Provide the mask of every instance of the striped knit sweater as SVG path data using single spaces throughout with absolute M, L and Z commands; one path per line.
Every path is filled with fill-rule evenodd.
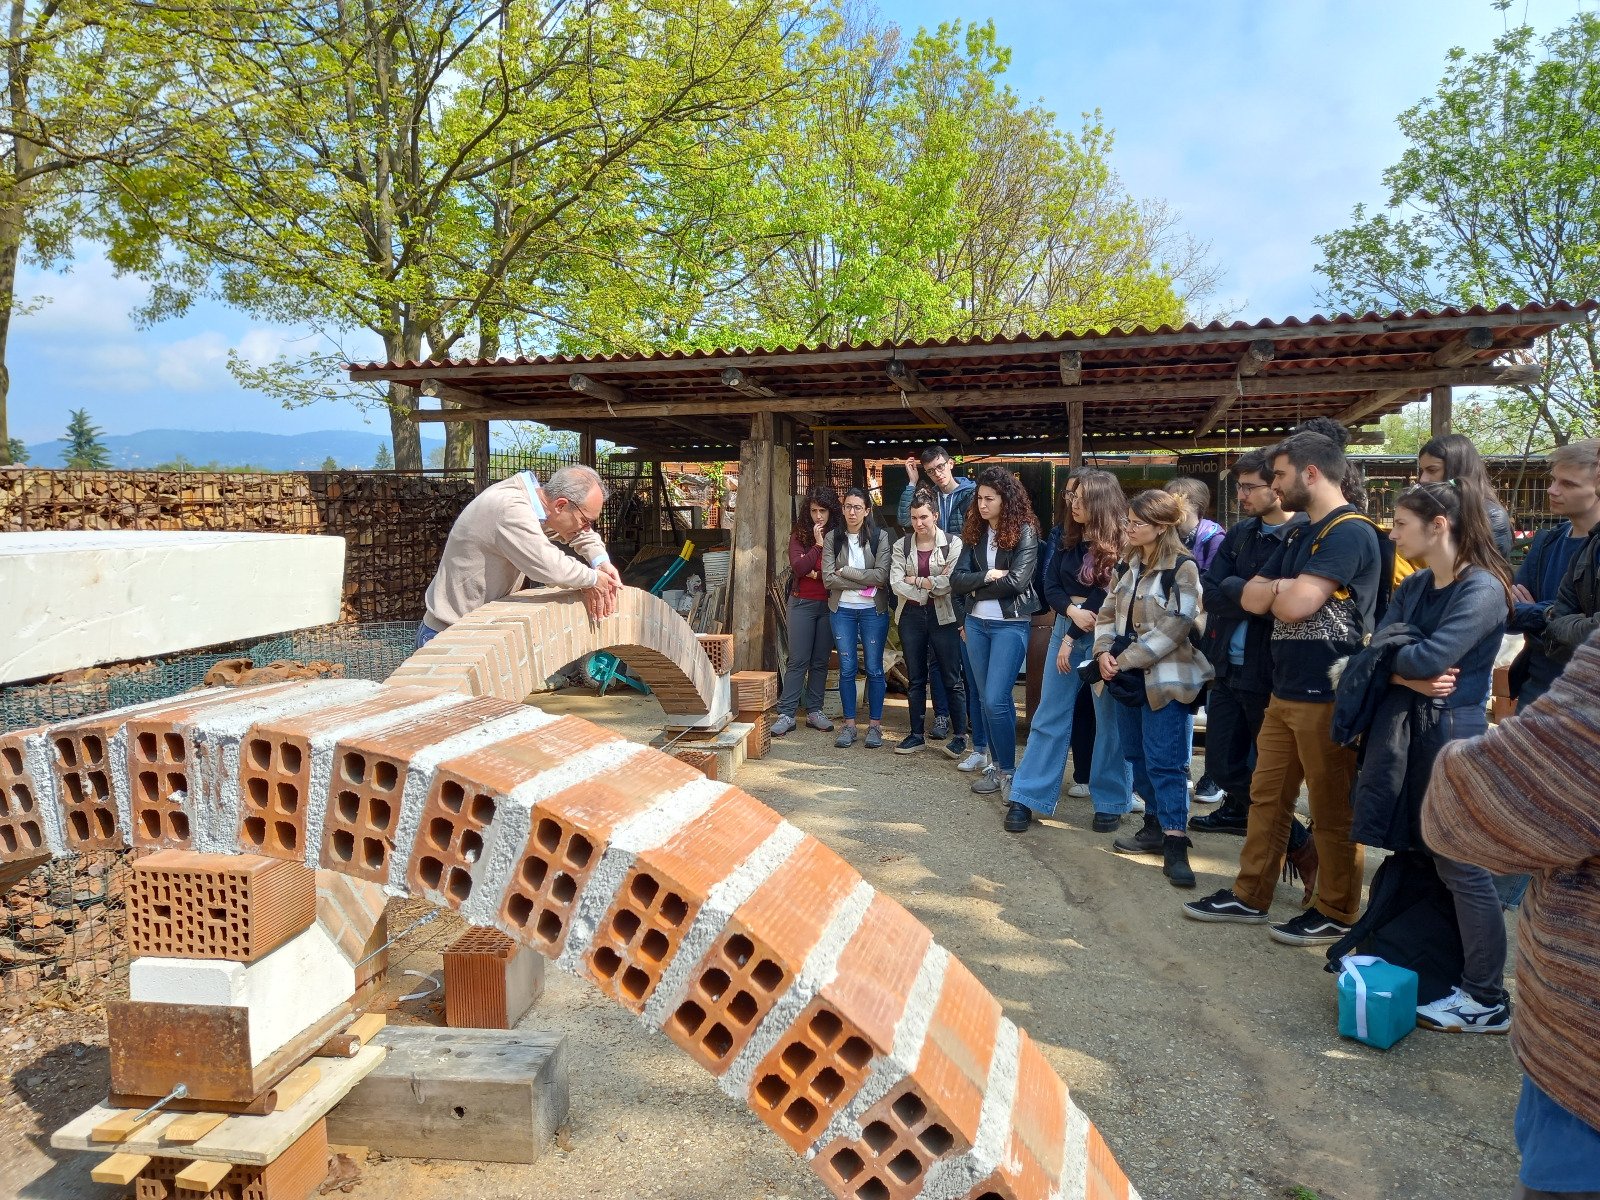
M 1518 1008 L 1511 1035 L 1521 1066 L 1543 1090 L 1590 1125 L 1600 1128 L 1600 633 L 1583 644 L 1546 696 L 1481 737 L 1447 744 L 1437 758 L 1423 809 L 1424 840 L 1437 852 L 1503 873 L 1530 873 L 1534 879 L 1519 916 Z

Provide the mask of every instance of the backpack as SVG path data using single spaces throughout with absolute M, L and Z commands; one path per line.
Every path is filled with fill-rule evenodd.
M 1198 571 L 1198 561 L 1185 552 L 1177 558 L 1173 566 L 1162 570 L 1158 575 L 1164 598 L 1169 601 L 1173 597 L 1177 572 L 1185 562 L 1195 563 Z M 1191 626 L 1188 636 L 1191 646 L 1197 651 L 1201 651 L 1202 631 L 1198 619 Z
M 1340 515 L 1323 527 L 1313 540 L 1308 558 L 1315 555 L 1324 537 L 1334 528 L 1348 520 L 1360 520 L 1373 528 L 1378 537 L 1380 554 L 1380 569 L 1374 607 L 1374 628 L 1381 623 L 1393 592 L 1406 577 L 1415 572 L 1416 567 L 1396 553 L 1394 544 L 1372 518 L 1358 512 L 1348 512 Z M 1348 587 L 1339 586 L 1331 598 L 1338 600 L 1348 600 L 1352 594 Z M 1289 533 L 1289 538 L 1298 538 L 1304 526 Z

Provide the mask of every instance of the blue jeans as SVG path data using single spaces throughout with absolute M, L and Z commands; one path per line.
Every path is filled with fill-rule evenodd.
M 1085 686 L 1075 668 L 1089 659 L 1094 639 L 1093 633 L 1080 633 L 1066 617 L 1057 617 L 1045 659 L 1040 695 L 1022 758 L 1013 777 L 1010 799 L 1046 816 L 1052 814 L 1059 801 L 1068 752 L 1072 744 L 1078 695 Z M 1096 812 L 1125 813 L 1131 805 L 1131 769 L 1122 755 L 1117 720 L 1109 709 L 1117 703 L 1105 690 L 1094 699 L 1097 716 L 1089 785 Z M 1056 668 L 1058 652 L 1070 634 L 1071 670 L 1064 673 Z
M 1013 691 L 1018 673 L 1025 661 L 1031 624 L 1029 619 L 1012 620 L 969 617 L 965 621 L 967 655 L 972 669 L 968 676 L 969 691 L 976 694 L 987 733 L 986 743 L 980 743 L 978 726 L 974 723 L 974 746 L 986 744 L 997 769 L 1008 772 L 1014 771 L 1016 760 L 1016 712 Z
M 1525 1074 L 1514 1124 L 1515 1135 L 1522 1158 L 1518 1179 L 1524 1186 L 1541 1192 L 1592 1195 L 1600 1190 L 1600 1131 L 1556 1102 Z
M 831 627 L 840 660 L 839 687 L 844 719 L 852 723 L 856 718 L 856 700 L 857 646 L 858 640 L 864 651 L 869 720 L 875 724 L 881 720 L 886 689 L 883 656 L 890 621 L 889 614 L 874 607 L 854 608 L 841 606 L 830 614 Z
M 1114 701 L 1117 705 L 1117 716 L 1124 755 L 1132 769 L 1134 788 L 1151 803 L 1162 831 L 1186 832 L 1188 818 L 1188 788 L 1194 716 L 1185 705 L 1171 701 L 1157 711 L 1145 706 L 1134 708 Z
M 420 649 L 435 637 L 438 636 L 439 632 L 419 622 L 415 643 L 416 648 Z

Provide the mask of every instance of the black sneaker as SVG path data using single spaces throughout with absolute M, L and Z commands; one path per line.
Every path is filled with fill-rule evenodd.
M 1011 802 L 1008 807 L 1007 814 L 1004 821 L 1004 828 L 1005 832 L 1018 833 L 1026 831 L 1032 823 L 1033 817 L 1032 809 L 1018 802 Z
M 1144 822 L 1140 829 L 1129 835 L 1117 838 L 1113 842 L 1113 849 L 1121 853 L 1134 854 L 1162 854 L 1166 837 L 1156 817 L 1152 814 L 1146 814 Z
M 1103 833 L 1117 831 L 1121 826 L 1123 818 L 1122 814 L 1116 814 L 1096 812 L 1093 817 L 1092 826 L 1094 832 Z
M 1195 786 L 1194 799 L 1199 802 L 1208 803 L 1217 803 L 1224 799 L 1225 794 L 1220 785 L 1206 773 Z
M 1219 808 L 1208 814 L 1193 817 L 1189 822 L 1189 829 L 1193 831 L 1226 833 L 1241 836 L 1247 834 L 1249 804 L 1227 796 Z
M 934 740 L 943 740 L 949 736 L 950 730 L 950 721 L 948 717 L 936 714 L 931 726 L 931 735 Z
M 1351 926 L 1320 914 L 1318 910 L 1311 908 L 1288 921 L 1271 927 L 1269 933 L 1273 940 L 1289 945 L 1304 946 L 1331 944 L 1344 938 L 1349 932 Z
M 926 747 L 926 741 L 922 735 L 913 733 L 900 741 L 894 748 L 894 753 L 908 755 L 920 751 Z
M 1255 924 L 1265 923 L 1268 919 L 1267 911 L 1252 907 L 1239 900 L 1231 889 L 1224 888 L 1204 898 L 1183 905 L 1183 914 L 1193 920 L 1216 923 L 1231 922 Z
M 949 757 L 958 761 L 965 758 L 968 752 L 968 745 L 966 737 L 959 735 L 950 739 L 942 748 L 944 753 Z

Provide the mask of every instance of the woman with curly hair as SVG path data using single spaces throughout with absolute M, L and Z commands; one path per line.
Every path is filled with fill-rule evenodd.
M 1084 467 L 1072 473 L 1064 490 L 1067 500 L 1057 543 L 1043 578 L 1044 600 L 1057 615 L 1043 669 L 1040 697 L 1031 723 L 1025 751 L 1012 782 L 1004 827 L 1007 832 L 1024 832 L 1036 814 L 1050 816 L 1059 801 L 1069 748 L 1072 744 L 1078 695 L 1084 685 L 1077 669 L 1090 660 L 1097 616 L 1125 549 L 1124 519 L 1128 506 L 1119 480 L 1107 471 Z M 1131 770 L 1122 753 L 1114 698 L 1103 689 L 1094 699 L 1095 730 L 1089 787 L 1095 809 L 1094 828 L 1101 833 L 1115 830 L 1132 804 Z
M 988 762 L 971 787 L 978 795 L 1008 792 L 1016 761 L 1016 713 L 1013 691 L 1017 675 L 1025 660 L 1032 614 L 1038 603 L 1033 581 L 1039 548 L 1038 523 L 1025 490 L 1014 473 L 993 465 L 978 475 L 975 498 L 964 525 L 962 557 L 951 577 L 951 591 L 966 598 L 964 633 L 969 694 L 973 701 L 973 752 L 960 766 L 969 772 Z
M 834 644 L 828 591 L 822 580 L 822 556 L 825 539 L 844 524 L 837 491 L 827 483 L 816 483 L 808 490 L 806 501 L 794 523 L 787 551 L 793 580 L 787 604 L 788 656 L 776 718 L 771 731 L 773 736 L 783 736 L 796 728 L 800 702 L 804 695 L 808 726 L 829 733 L 834 727 L 822 710 L 829 656 Z

